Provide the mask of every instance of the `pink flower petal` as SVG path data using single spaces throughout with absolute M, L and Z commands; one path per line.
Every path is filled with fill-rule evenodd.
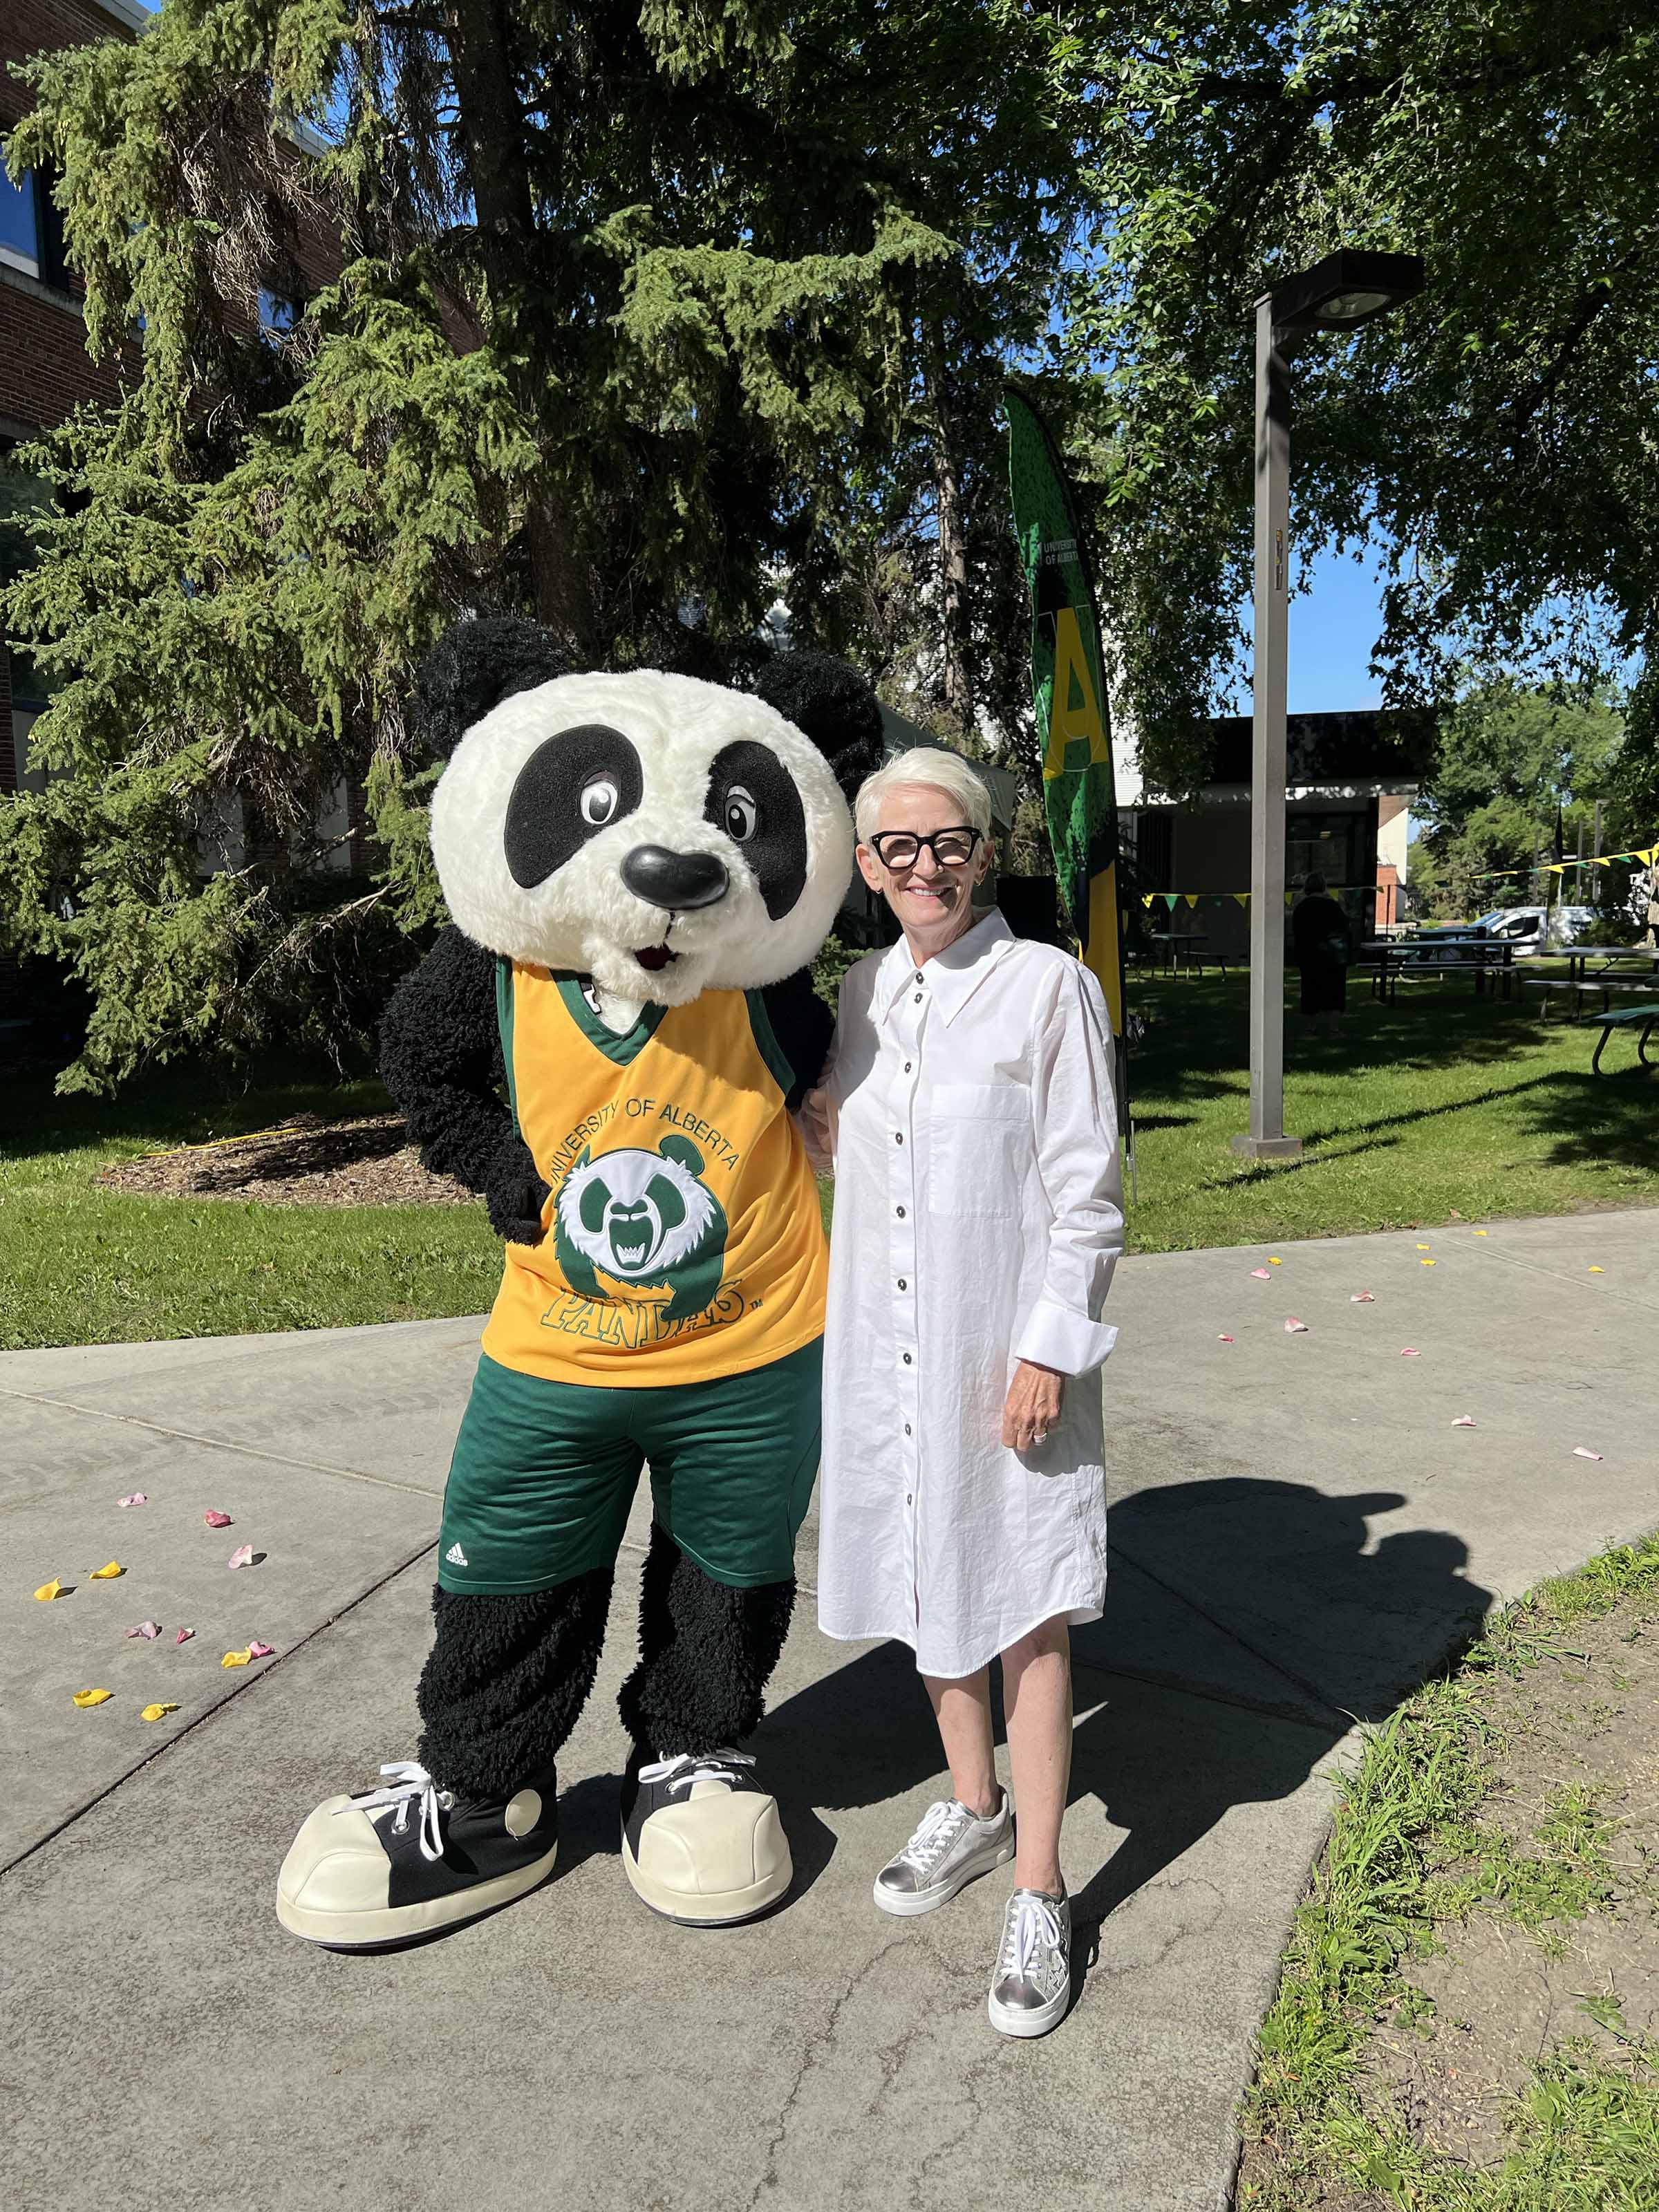
M 1232 1343 L 1236 1340 L 1232 1335 L 1223 1334 L 1218 1336 L 1218 1340 L 1224 1343 Z
M 204 1519 L 206 1525 L 210 1528 L 222 1528 L 233 1525 L 231 1516 L 216 1510 L 210 1510 L 204 1513 Z
M 1285 1333 L 1308 1333 L 1308 1324 L 1295 1316 L 1286 1317 L 1284 1326 Z
M 230 1557 L 228 1565 L 233 1570 L 250 1565 L 253 1560 L 253 1548 L 252 1545 L 245 1544 L 238 1548 Z
M 161 1625 L 152 1620 L 148 1620 L 136 1626 L 130 1628 L 124 1632 L 127 1638 L 142 1638 L 151 1641 L 156 1640 L 161 1633 Z
M 144 1506 L 148 1501 L 146 1493 L 135 1492 L 121 1498 L 117 1502 L 118 1506 L 124 1509 Z
M 1421 1356 L 1419 1351 L 1414 1347 L 1403 1347 L 1399 1356 L 1406 1358 L 1414 1358 Z
M 1254 1279 L 1271 1279 L 1270 1271 L 1266 1268 L 1258 1268 L 1250 1271 L 1251 1275 Z
M 175 1645 L 180 1645 L 194 1638 L 195 1631 L 187 1627 L 181 1627 L 178 1630 L 175 1638 Z
M 1573 1448 L 1573 1455 L 1595 1462 L 1601 1462 L 1605 1455 L 1582 1446 Z
M 275 1647 L 254 1638 L 248 1648 L 252 1658 L 258 1659 L 274 1655 Z
M 1463 1428 L 1473 1429 L 1478 1425 L 1474 1418 L 1466 1415 L 1455 1418 L 1450 1425 L 1455 1428 Z
M 1366 1290 L 1358 1293 L 1351 1294 L 1350 1303 L 1375 1303 L 1374 1294 Z

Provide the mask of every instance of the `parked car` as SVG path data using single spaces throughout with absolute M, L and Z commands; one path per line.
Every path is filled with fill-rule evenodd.
M 1595 908 L 1585 906 L 1534 906 L 1493 909 L 1468 923 L 1433 926 L 1420 929 L 1403 950 L 1403 958 L 1419 961 L 1455 961 L 1470 957 L 1475 942 L 1509 941 L 1515 945 L 1517 954 L 1537 953 L 1578 941 L 1597 918 Z

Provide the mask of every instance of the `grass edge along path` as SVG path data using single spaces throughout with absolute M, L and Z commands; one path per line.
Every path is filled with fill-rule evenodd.
M 1382 2126 L 1361 2107 L 1357 2079 L 1377 2018 L 1409 2003 L 1414 1993 L 1398 1971 L 1403 1958 L 1433 1944 L 1433 1925 L 1476 1908 L 1504 1911 L 1503 1870 L 1482 1868 L 1486 1881 L 1447 1881 L 1434 1863 L 1467 1846 L 1471 1817 L 1499 1781 L 1482 1693 L 1495 1677 L 1571 1653 L 1560 1638 L 1632 1596 L 1659 1595 L 1659 1533 L 1595 1557 L 1576 1573 L 1547 1581 L 1497 1613 L 1469 1650 L 1379 1725 L 1363 1731 L 1358 1759 L 1331 1776 L 1339 1795 L 1331 1831 L 1283 1960 L 1279 1986 L 1258 2035 L 1257 2073 L 1241 2115 L 1246 2148 L 1266 2141 L 1273 2157 L 1265 2187 L 1240 2179 L 1237 2212 L 1271 2212 L 1314 2201 L 1328 2188 L 1419 2212 L 1635 2212 L 1659 2206 L 1659 2038 L 1626 2038 L 1626 2068 L 1611 2064 L 1591 2044 L 1569 2039 L 1534 2063 L 1526 2089 L 1506 2102 L 1509 2154 L 1499 2166 L 1471 2168 L 1422 2148 L 1401 2128 Z

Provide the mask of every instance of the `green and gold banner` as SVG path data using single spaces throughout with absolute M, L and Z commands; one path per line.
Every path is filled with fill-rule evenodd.
M 1124 979 L 1118 877 L 1118 821 L 1099 625 L 1080 527 L 1057 447 L 1040 415 L 1023 394 L 1010 386 L 1003 400 L 1010 427 L 1010 481 L 1014 523 L 1032 607 L 1032 673 L 1037 731 L 1043 748 L 1043 794 L 1060 894 L 1087 964 L 1102 984 L 1118 1045 L 1119 1111 L 1127 1129 Z

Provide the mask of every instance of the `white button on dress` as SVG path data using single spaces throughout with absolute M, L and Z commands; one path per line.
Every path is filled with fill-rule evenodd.
M 1076 960 L 1055 949 L 1015 938 L 995 911 L 917 971 L 903 944 L 857 963 L 845 975 L 825 1091 L 829 1126 L 807 1135 L 832 1154 L 836 1179 L 825 1358 L 819 1583 L 820 1626 L 838 1639 L 899 1638 L 911 1644 L 925 1674 L 969 1675 L 1045 1619 L 1096 1619 L 1103 1603 L 1107 1547 L 1100 1367 L 1117 1334 L 1100 1316 L 1123 1233 L 1109 1020 L 1098 983 Z M 1001 1445 L 1002 1402 L 1020 1357 L 1066 1374 L 1062 1413 L 1044 1443 L 1021 1455 Z

